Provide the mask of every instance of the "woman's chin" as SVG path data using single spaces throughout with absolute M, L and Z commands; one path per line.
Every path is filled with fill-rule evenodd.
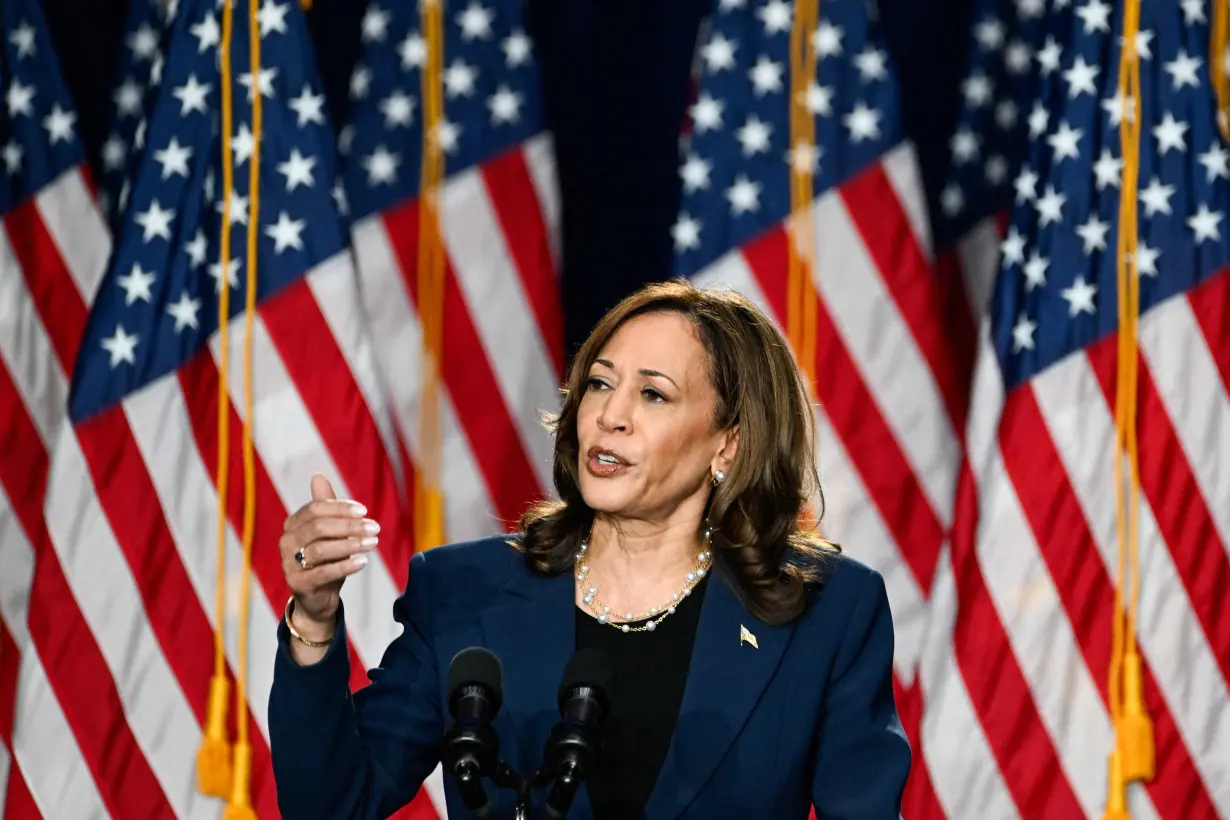
M 587 506 L 594 512 L 608 514 L 616 514 L 623 510 L 627 507 L 628 501 L 626 490 L 610 480 L 603 480 L 582 478 L 580 487 L 582 496 Z

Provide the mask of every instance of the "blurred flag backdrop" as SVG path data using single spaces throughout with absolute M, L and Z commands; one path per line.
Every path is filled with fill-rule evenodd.
M 696 283 L 740 289 L 781 324 L 813 386 L 825 496 L 821 528 L 884 576 L 897 634 L 893 689 L 915 756 L 903 814 L 908 818 L 1096 818 L 1123 799 L 1133 818 L 1230 818 L 1230 154 L 1217 105 L 1230 104 L 1221 9 L 1145 4 L 1139 22 L 1102 0 L 978 0 L 954 21 L 952 119 L 918 101 L 918 62 L 893 44 L 910 12 L 866 0 L 716 0 L 682 5 L 700 30 L 671 30 L 675 52 L 654 51 L 621 68 L 619 51 L 582 55 L 593 30 L 625 31 L 590 3 L 464 0 L 435 5 L 369 0 L 351 10 L 354 47 L 344 78 L 313 41 L 311 13 L 292 0 L 129 0 L 108 79 L 105 128 L 85 129 L 63 74 L 76 55 L 60 51 L 40 0 L 7 0 L 0 8 L 0 818 L 278 816 L 264 719 L 277 621 L 288 595 L 274 549 L 285 516 L 306 501 L 315 471 L 382 521 L 380 550 L 346 586 L 353 688 L 392 638 L 391 603 L 404 583 L 410 554 L 443 542 L 513 527 L 525 502 L 551 492 L 551 442 L 536 417 L 557 402 L 570 344 L 596 312 L 648 277 L 690 276 Z M 624 67 L 643 85 L 646 66 L 693 62 L 659 115 L 652 95 L 609 94 Z M 654 189 L 623 154 L 641 151 L 642 129 L 666 146 L 673 184 Z M 643 271 L 611 272 L 625 237 L 586 231 L 638 224 L 626 246 L 666 252 Z M 444 816 L 439 771 L 400 817 Z M 942 151 L 917 128 L 920 111 L 944 127 Z M 587 166 L 609 159 L 624 187 Z M 946 77 L 942 61 L 927 67 L 934 83 Z M 1117 489 L 1139 515 L 1121 516 Z

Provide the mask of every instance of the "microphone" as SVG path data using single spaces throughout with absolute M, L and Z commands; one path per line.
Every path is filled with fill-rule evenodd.
M 447 707 L 453 720 L 442 738 L 441 761 L 444 771 L 455 777 L 464 806 L 477 818 L 489 817 L 491 806 L 481 779 L 495 774 L 499 753 L 499 740 L 491 724 L 502 704 L 502 668 L 498 657 L 490 650 L 480 647 L 470 647 L 457 653 L 450 663 Z
M 584 648 L 575 653 L 566 666 L 558 693 L 558 703 L 562 719 L 550 733 L 544 753 L 544 775 L 556 779 L 547 798 L 546 811 L 548 818 L 565 818 L 581 782 L 593 773 L 600 765 L 600 746 L 599 729 L 609 713 L 610 695 L 615 674 L 613 663 L 605 653 L 593 648 Z

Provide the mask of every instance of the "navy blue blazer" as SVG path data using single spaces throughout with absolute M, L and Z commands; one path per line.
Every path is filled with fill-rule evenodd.
M 646 820 L 803 819 L 813 803 L 821 820 L 896 820 L 910 764 L 910 750 L 896 712 L 891 683 L 894 637 L 882 577 L 856 561 L 842 555 L 806 614 L 792 624 L 774 627 L 756 620 L 723 583 L 711 583 L 705 595 L 677 727 L 645 813 Z M 565 665 L 575 649 L 574 581 L 570 572 L 548 580 L 533 575 L 501 536 L 431 549 L 412 558 L 409 584 L 393 611 L 404 632 L 390 644 L 379 667 L 368 671 L 372 682 L 351 697 L 344 616 L 324 659 L 311 667 L 298 667 L 287 650 L 288 633 L 283 622 L 269 706 L 272 758 L 280 808 L 285 820 L 383 818 L 410 801 L 439 761 L 434 746 L 447 725 L 446 692 L 450 659 L 466 646 L 485 645 L 500 657 L 504 674 L 504 702 L 495 722 L 503 759 L 527 776 L 538 767 L 548 734 L 559 718 L 555 697 Z M 491 790 L 495 818 L 513 817 L 513 792 Z M 446 778 L 447 807 L 452 820 L 469 817 L 452 782 Z M 568 817 L 593 817 L 583 786 Z M 544 816 L 545 791 L 535 792 L 534 817 Z M 755 635 L 757 647 L 740 640 L 742 626 Z

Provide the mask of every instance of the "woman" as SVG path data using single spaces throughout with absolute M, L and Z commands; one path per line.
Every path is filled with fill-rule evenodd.
M 450 659 L 475 644 L 495 651 L 503 666 L 503 705 L 494 722 L 502 759 L 527 776 L 540 764 L 548 734 L 559 719 L 556 691 L 569 656 L 584 646 L 604 650 L 616 669 L 601 765 L 577 793 L 569 818 L 806 818 L 813 803 L 819 818 L 896 819 L 911 759 L 891 693 L 893 630 L 883 580 L 799 524 L 817 488 L 811 407 L 784 338 L 756 307 L 737 294 L 672 282 L 652 285 L 625 300 L 600 322 L 576 357 L 557 416 L 554 473 L 559 500 L 537 504 L 522 517 L 520 533 L 436 548 L 416 555 L 394 615 L 403 628 L 365 688 L 351 697 L 340 586 L 375 544 L 373 528 L 353 502 L 334 500 L 323 477 L 313 479 L 313 500 L 288 518 L 280 547 L 292 597 L 279 630 L 280 643 L 269 710 L 274 768 L 285 818 L 370 818 L 386 816 L 410 800 L 439 761 L 436 743 L 450 721 L 446 705 Z M 512 792 L 492 790 L 493 817 L 512 817 Z M 446 781 L 450 817 L 469 817 L 452 782 Z M 541 816 L 545 792 L 536 790 L 534 816 Z

